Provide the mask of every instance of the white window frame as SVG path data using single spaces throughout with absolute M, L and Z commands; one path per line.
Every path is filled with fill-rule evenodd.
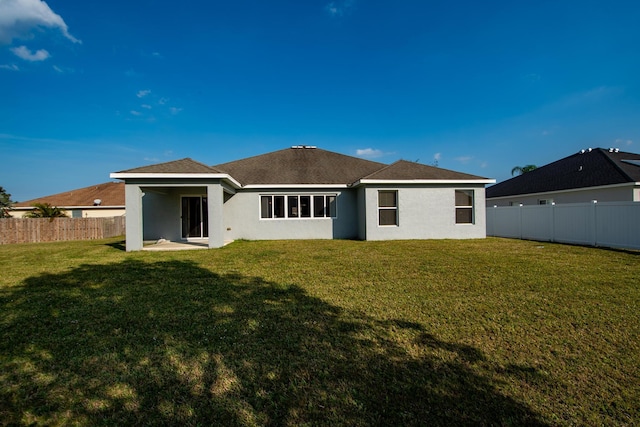
M 455 189 L 454 192 L 455 217 L 454 220 L 456 225 L 471 225 L 475 224 L 475 190 L 471 189 Z M 467 210 L 471 209 L 471 218 L 470 222 L 458 222 L 458 211 L 462 209 Z M 471 201 L 471 205 L 458 205 L 458 201 L 456 196 L 458 192 L 464 193 L 468 196 L 470 196 Z
M 399 194 L 398 190 L 378 190 L 377 197 L 378 197 L 377 206 L 377 218 L 378 227 L 399 227 L 399 207 L 398 209 L 399 201 Z M 381 206 L 381 199 L 380 195 L 383 193 L 395 193 L 395 206 Z M 381 211 L 395 211 L 395 224 L 381 224 Z
M 308 220 L 313 219 L 317 220 L 330 219 L 334 219 L 338 217 L 337 206 L 337 194 L 333 193 L 290 193 L 285 194 L 259 194 L 259 220 Z M 276 212 L 276 200 L 283 198 L 283 216 L 275 216 Z M 308 198 L 309 207 L 308 208 L 308 215 L 302 216 L 302 208 L 303 198 Z M 316 212 L 316 203 L 318 198 L 322 198 L 324 204 L 322 210 L 322 216 Z M 264 200 L 268 200 L 266 207 L 269 211 L 268 216 L 264 216 Z

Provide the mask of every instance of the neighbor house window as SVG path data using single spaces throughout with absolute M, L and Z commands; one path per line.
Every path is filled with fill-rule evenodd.
M 398 196 L 397 191 L 380 190 L 378 193 L 378 208 L 379 226 L 398 226 Z
M 538 202 L 539 205 L 549 205 L 553 204 L 554 200 L 552 199 L 539 199 Z
M 474 205 L 474 194 L 473 190 L 455 190 L 455 214 L 456 224 L 472 224 L 474 220 L 473 203 Z
M 262 219 L 279 218 L 295 219 L 300 218 L 332 218 L 336 217 L 336 195 L 268 195 L 264 195 L 260 197 L 260 210 Z

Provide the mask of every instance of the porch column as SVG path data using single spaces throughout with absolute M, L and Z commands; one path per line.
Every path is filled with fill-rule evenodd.
M 142 199 L 143 194 L 139 185 L 131 184 L 125 184 L 126 223 L 126 251 L 135 251 L 142 250 L 143 244 L 143 222 Z
M 219 248 L 224 246 L 224 231 L 223 208 L 223 189 L 221 184 L 208 184 L 207 187 L 209 238 L 209 248 Z

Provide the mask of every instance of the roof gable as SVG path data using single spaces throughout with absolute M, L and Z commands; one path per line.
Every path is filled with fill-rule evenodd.
M 16 203 L 14 207 L 30 207 L 38 203 L 43 204 L 47 203 L 53 206 L 60 207 L 85 206 L 93 206 L 96 199 L 101 199 L 100 206 L 125 206 L 125 184 L 120 182 L 108 182 L 100 184 L 34 199 L 22 202 Z
M 233 177 L 244 185 L 312 184 L 329 184 L 344 185 L 353 183 L 363 176 L 367 175 L 386 166 L 385 164 L 362 159 L 320 149 L 314 148 L 299 148 L 295 147 L 281 150 L 214 166 L 214 168 L 221 170 Z
M 554 162 L 487 188 L 486 193 L 487 198 L 501 197 L 524 194 L 542 193 L 565 190 L 636 182 L 640 182 L 640 167 L 632 162 L 640 160 L 640 155 L 598 148 L 588 151 L 580 152 Z
M 145 166 L 117 172 L 117 173 L 140 174 L 138 173 L 159 174 L 186 174 L 221 173 L 219 170 L 196 161 L 190 158 L 186 158 L 178 160 Z
M 363 178 L 363 180 L 387 180 L 394 181 L 417 180 L 452 180 L 459 181 L 482 180 L 486 180 L 486 178 L 441 168 L 403 160 L 399 160 Z

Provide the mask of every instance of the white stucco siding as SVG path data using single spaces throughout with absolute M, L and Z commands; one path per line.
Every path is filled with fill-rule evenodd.
M 280 190 L 260 190 L 239 192 L 226 200 L 224 204 L 224 218 L 225 240 L 232 240 L 242 239 L 255 240 L 354 238 L 358 237 L 357 210 L 356 195 L 355 190 L 329 189 L 309 192 L 297 190 L 286 191 Z M 261 218 L 260 205 L 260 198 L 263 195 L 336 195 L 337 211 L 336 218 L 273 218 L 265 219 Z
M 482 238 L 486 237 L 486 228 L 484 186 L 433 186 L 427 187 L 405 186 L 369 186 L 365 187 L 366 221 L 366 240 L 420 239 L 455 239 Z M 378 194 L 379 190 L 396 190 L 398 195 L 398 225 L 378 225 Z M 455 190 L 474 190 L 474 220 L 472 224 L 456 224 Z

